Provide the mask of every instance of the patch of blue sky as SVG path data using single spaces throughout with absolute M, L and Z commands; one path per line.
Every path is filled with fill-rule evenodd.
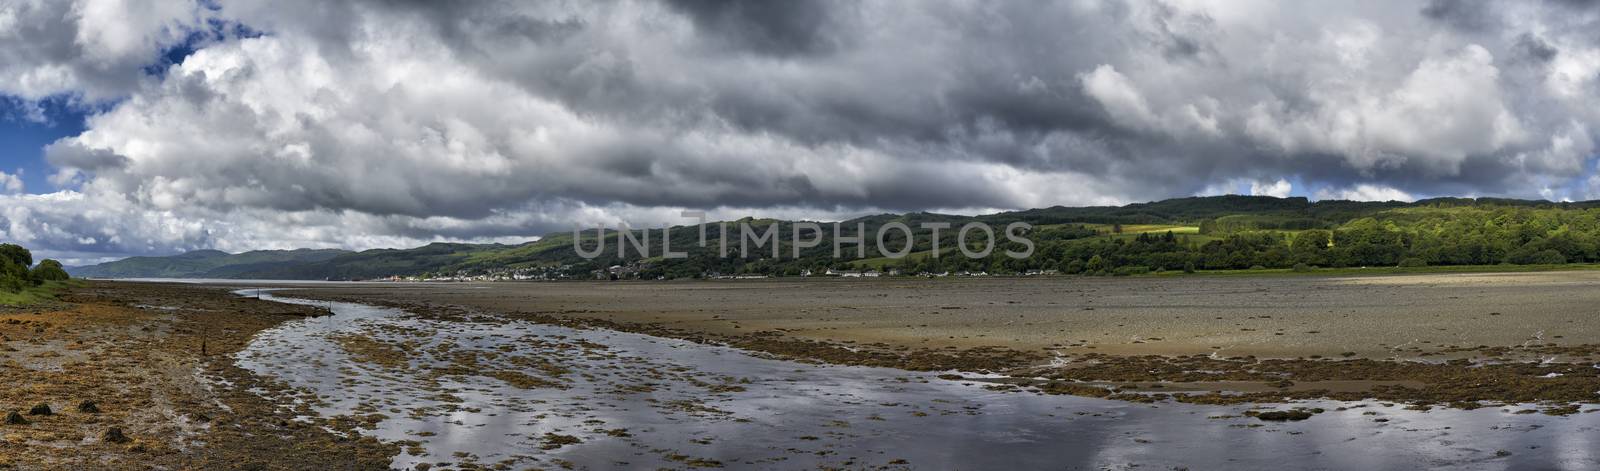
M 20 176 L 28 193 L 47 193 L 60 189 L 48 181 L 55 170 L 44 158 L 44 147 L 62 138 L 82 134 L 89 116 L 114 108 L 121 100 L 98 103 L 86 103 L 75 94 L 62 94 L 36 101 L 0 94 L 0 172 Z M 143 68 L 143 73 L 160 79 L 174 64 L 179 64 L 199 50 L 216 43 L 233 39 L 263 36 L 262 32 L 241 23 L 212 18 L 207 21 L 205 29 L 192 32 L 180 43 L 165 49 L 155 61 Z M 201 1 L 202 6 L 215 11 L 221 8 L 215 1 Z

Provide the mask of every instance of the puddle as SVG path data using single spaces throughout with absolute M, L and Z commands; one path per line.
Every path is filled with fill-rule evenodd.
M 929 374 L 878 368 L 813 365 L 763 358 L 728 348 L 605 330 L 582 330 L 488 317 L 449 321 L 424 319 L 396 310 L 355 304 L 304 301 L 263 294 L 262 299 L 330 307 L 335 315 L 294 321 L 260 333 L 237 357 L 241 366 L 306 392 L 296 398 L 324 417 L 352 416 L 378 439 L 419 442 L 393 462 L 396 468 L 445 463 L 506 464 L 514 468 L 569 465 L 589 469 L 713 467 L 783 469 L 902 467 L 947 469 L 1062 468 L 1161 469 L 1317 468 L 1372 469 L 1447 467 L 1458 469 L 1599 467 L 1600 413 L 1558 417 L 1512 414 L 1499 409 L 1411 411 L 1369 403 L 1307 402 L 1296 406 L 1326 408 L 1326 412 L 1300 422 L 1270 423 L 1240 415 L 1247 407 L 1130 403 L 1078 397 L 994 392 L 977 383 L 940 380 Z

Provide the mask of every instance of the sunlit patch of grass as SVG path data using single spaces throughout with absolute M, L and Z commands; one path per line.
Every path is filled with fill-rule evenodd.
M 70 287 L 81 285 L 82 281 L 74 280 L 67 281 L 48 281 L 41 285 L 28 288 L 16 293 L 0 290 L 0 306 L 8 306 L 12 307 L 25 306 L 55 300 L 61 291 Z
M 1486 265 L 1452 265 L 1409 267 L 1366 267 L 1314 268 L 1306 271 L 1298 272 L 1288 268 L 1258 269 L 1249 269 L 1201 270 L 1191 274 L 1186 274 L 1179 271 L 1169 271 L 1151 274 L 1150 276 L 1343 276 L 1370 275 L 1417 274 L 1478 273 L 1502 273 L 1566 271 L 1600 270 L 1600 263 L 1594 264 L 1566 264 L 1552 265 L 1548 264 L 1516 265 L 1508 264 Z

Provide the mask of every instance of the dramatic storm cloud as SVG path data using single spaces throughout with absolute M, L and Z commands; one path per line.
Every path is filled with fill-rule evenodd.
M 883 211 L 937 210 L 966 212 L 1060 205 L 1114 204 L 1197 194 L 1242 193 L 1357 199 L 1412 199 L 1440 194 L 1582 199 L 1598 193 L 1593 167 L 1600 103 L 1600 13 L 1590 2 L 1303 2 L 1156 0 L 835 2 L 637 1 L 598 2 L 266 1 L 0 1 L 0 92 L 26 101 L 65 96 L 95 108 L 82 132 L 46 148 L 56 194 L 24 194 L 5 180 L 0 235 L 86 258 L 207 248 L 375 247 L 439 240 L 518 241 L 578 224 L 679 222 L 681 209 L 705 209 L 725 218 L 752 215 L 829 219 Z

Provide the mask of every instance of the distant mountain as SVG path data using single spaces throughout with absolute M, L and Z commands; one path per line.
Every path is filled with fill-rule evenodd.
M 275 271 L 288 267 L 324 261 L 349 252 L 335 249 L 297 249 L 293 250 L 272 250 L 254 251 L 235 254 L 214 250 L 199 250 L 173 256 L 159 257 L 134 257 L 92 266 L 68 267 L 69 273 L 75 277 L 104 278 L 256 278 L 255 274 Z
M 254 251 L 235 255 L 207 249 L 168 257 L 136 257 L 94 266 L 69 268 L 72 275 L 105 278 L 160 277 L 259 279 L 354 280 L 394 276 L 479 274 L 516 272 L 588 278 L 593 271 L 621 265 L 630 276 L 678 278 L 715 274 L 756 274 L 789 275 L 833 269 L 898 269 L 915 272 L 1058 270 L 1065 273 L 1108 273 L 1117 268 L 1161 270 L 1309 266 L 1391 266 L 1399 262 L 1433 264 L 1558 263 L 1600 261 L 1600 210 L 1600 201 L 1560 202 L 1481 198 L 1440 198 L 1411 202 L 1365 202 L 1229 195 L 1180 198 L 1121 206 L 1043 208 L 975 216 L 944 215 L 924 212 L 874 215 L 841 222 L 841 237 L 855 237 L 858 223 L 867 230 L 864 256 L 855 257 L 855 244 L 845 243 L 847 259 L 833 259 L 832 226 L 826 224 L 815 247 L 802 247 L 800 258 L 793 257 L 795 221 L 742 220 L 760 228 L 776 223 L 781 258 L 721 257 L 715 243 L 700 248 L 701 231 L 695 226 L 673 226 L 668 235 L 673 250 L 687 252 L 687 258 L 661 259 L 661 229 L 651 229 L 648 240 L 653 257 L 645 258 L 632 251 L 619 257 L 615 230 L 604 230 L 606 250 L 598 259 L 585 260 L 573 250 L 572 232 L 551 233 L 535 241 L 517 245 L 437 243 L 411 249 Z M 975 220 L 999 229 L 1012 222 L 1027 222 L 1036 229 L 1026 236 L 1037 245 L 1039 255 L 1026 261 L 1008 261 L 998 254 L 977 261 L 953 255 L 957 227 Z M 890 260 L 877 250 L 874 235 L 888 223 L 904 223 L 915 233 L 910 257 Z M 948 222 L 951 228 L 939 233 L 937 258 L 931 231 L 918 228 L 926 222 Z M 1292 242 L 1298 234 L 1316 229 L 1327 234 L 1307 239 L 1320 245 L 1309 249 Z M 903 247 L 903 233 L 888 231 L 887 247 Z M 730 224 L 730 252 L 737 253 L 740 233 Z M 720 240 L 721 232 L 713 222 L 704 233 L 709 240 Z M 997 233 L 1001 250 L 1018 247 Z M 591 247 L 595 231 L 590 227 L 581 237 Z
M 377 249 L 344 254 L 313 262 L 262 268 L 239 274 L 238 278 L 273 279 L 319 279 L 353 280 L 379 278 L 394 275 L 452 272 L 462 269 L 502 267 L 510 263 L 500 264 L 472 263 L 519 247 L 539 245 L 538 241 L 523 245 L 435 243 L 413 249 Z

